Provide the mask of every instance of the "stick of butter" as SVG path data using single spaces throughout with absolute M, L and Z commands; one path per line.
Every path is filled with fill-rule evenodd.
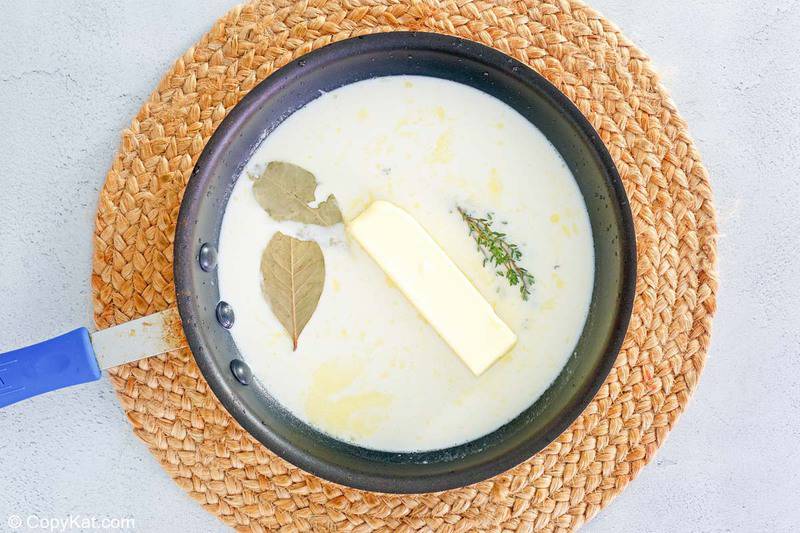
M 415 219 L 404 210 L 387 201 L 376 201 L 349 224 L 348 230 L 402 292 L 475 375 L 479 375 L 515 345 L 517 338 L 513 332 L 498 316 L 476 288 Z

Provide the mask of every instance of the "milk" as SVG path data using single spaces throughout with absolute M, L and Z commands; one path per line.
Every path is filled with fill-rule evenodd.
M 258 148 L 232 191 L 221 228 L 218 273 L 221 298 L 233 306 L 237 318 L 230 334 L 254 375 L 277 401 L 299 418 L 335 438 L 369 448 L 396 452 L 440 449 L 476 439 L 500 427 L 536 401 L 558 375 L 571 354 L 585 322 L 592 293 L 594 256 L 588 215 L 576 182 L 557 151 L 533 125 L 504 103 L 471 87 L 431 77 L 392 76 L 355 83 L 323 95 L 288 117 Z M 341 225 L 327 228 L 271 220 L 255 200 L 249 175 L 259 175 L 270 161 L 288 161 L 311 171 L 318 180 L 317 200 L 335 194 L 346 222 L 354 218 L 375 199 L 387 200 L 405 209 L 425 228 L 517 335 L 517 345 L 479 377 L 474 376 Z M 260 254 L 276 231 L 319 242 L 325 258 L 327 280 L 317 309 L 300 336 L 297 351 L 261 293 Z M 522 264 L 536 278 L 529 301 L 486 265 L 456 208 L 460 206 L 479 216 L 494 212 L 495 227 L 521 248 Z

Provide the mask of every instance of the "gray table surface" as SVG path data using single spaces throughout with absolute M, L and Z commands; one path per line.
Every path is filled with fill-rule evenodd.
M 651 56 L 693 134 L 711 174 L 720 223 L 719 264 L 721 284 L 711 352 L 697 392 L 685 414 L 656 457 L 622 495 L 584 530 L 594 532 L 793 531 L 800 517 L 800 467 L 798 410 L 800 406 L 800 215 L 800 173 L 796 162 L 800 149 L 800 69 L 797 57 L 800 2 L 787 0 L 764 2 L 728 0 L 653 2 L 591 0 Z M 90 285 L 91 236 L 97 196 L 123 129 L 173 61 L 235 3 L 231 0 L 123 1 L 2 0 L 0 6 L 0 236 L 1 352 L 91 322 Z M 173 483 L 131 431 L 107 378 L 93 384 L 39 398 L 0 411 L 0 531 L 6 531 L 8 515 L 62 518 L 70 516 L 133 517 L 137 531 L 213 531 L 225 529 Z

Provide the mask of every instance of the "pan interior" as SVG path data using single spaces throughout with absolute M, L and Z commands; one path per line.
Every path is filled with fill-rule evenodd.
M 260 442 L 292 463 L 319 476 L 354 487 L 383 492 L 427 492 L 461 486 L 488 478 L 521 462 L 556 438 L 580 413 L 605 379 L 617 355 L 630 314 L 635 278 L 635 244 L 627 199 L 613 164 L 597 134 L 567 98 L 529 68 L 496 51 L 469 41 L 438 35 L 399 32 L 352 39 L 324 47 L 284 67 L 253 89 L 220 125 L 198 161 L 184 197 L 176 231 L 175 274 L 179 308 L 189 343 L 203 374 L 226 409 Z M 430 452 L 390 453 L 361 448 L 331 438 L 294 417 L 255 382 L 243 386 L 231 371 L 231 361 L 241 358 L 229 334 L 216 320 L 215 311 L 219 298 L 216 275 L 201 268 L 197 258 L 202 244 L 217 245 L 223 214 L 233 185 L 259 142 L 292 113 L 321 94 L 354 82 L 388 75 L 419 75 L 443 78 L 474 87 L 504 101 L 540 129 L 560 153 L 576 179 L 588 209 L 595 247 L 595 280 L 589 314 L 577 346 L 560 375 L 539 400 L 506 425 L 480 439 L 452 448 Z

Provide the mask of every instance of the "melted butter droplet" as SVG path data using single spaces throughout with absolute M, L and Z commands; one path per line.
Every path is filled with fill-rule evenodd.
M 323 364 L 314 373 L 306 403 L 306 409 L 311 422 L 329 432 L 348 435 L 354 439 L 367 437 L 375 432 L 385 420 L 387 410 L 392 400 L 391 396 L 381 392 L 369 391 L 349 394 L 348 390 L 363 372 L 363 363 L 356 361 L 341 361 L 337 359 Z
M 503 189 L 503 185 L 500 179 L 496 168 L 492 168 L 490 172 L 490 176 L 488 182 L 488 187 L 489 191 L 492 195 L 497 196 L 501 193 Z
M 428 161 L 432 163 L 448 163 L 453 160 L 452 141 L 452 132 L 449 130 L 440 135 L 437 140 L 434 150 L 428 158 Z

